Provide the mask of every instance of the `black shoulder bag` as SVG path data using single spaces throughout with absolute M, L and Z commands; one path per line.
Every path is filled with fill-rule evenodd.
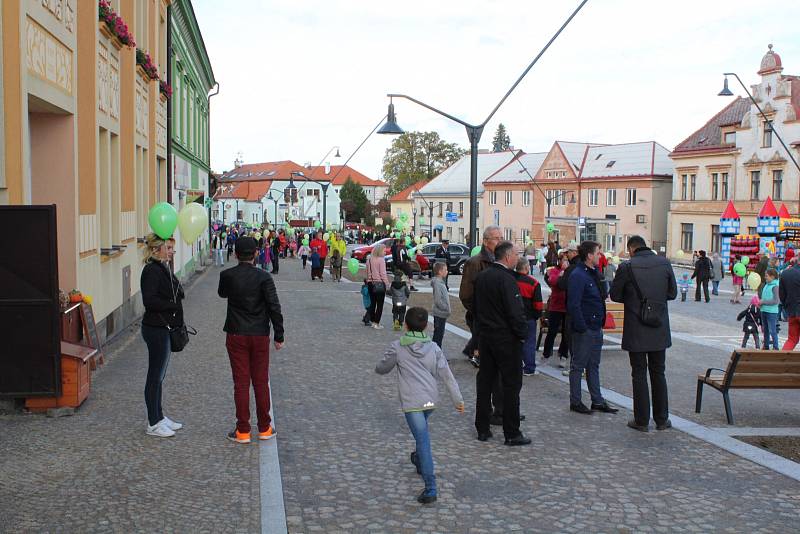
M 181 352 L 189 342 L 189 335 L 197 335 L 197 330 L 186 325 L 184 321 L 180 326 L 171 327 L 161 314 L 158 314 L 164 322 L 169 334 L 170 344 L 172 352 Z M 177 292 L 173 285 L 172 281 L 173 275 L 165 265 L 163 266 L 167 271 L 170 280 L 170 284 L 172 295 L 172 301 L 177 304 Z
M 632 262 L 629 262 L 629 269 L 632 282 L 640 302 L 640 321 L 646 326 L 656 328 L 662 326 L 662 316 L 666 311 L 666 304 L 661 302 L 654 302 L 645 297 L 641 291 L 635 276 Z

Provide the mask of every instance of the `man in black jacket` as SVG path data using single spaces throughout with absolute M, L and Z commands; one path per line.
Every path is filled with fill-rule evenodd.
M 238 266 L 221 271 L 218 290 L 219 297 L 228 299 L 227 314 L 224 330 L 227 334 L 226 343 L 233 376 L 237 423 L 236 429 L 227 435 L 228 439 L 240 443 L 250 443 L 250 414 L 249 403 L 251 382 L 255 393 L 259 440 L 267 440 L 275 435 L 270 416 L 269 365 L 269 346 L 270 322 L 274 330 L 274 348 L 279 351 L 284 345 L 283 317 L 275 285 L 270 274 L 255 267 L 254 262 L 257 245 L 253 238 L 241 237 L 235 243 Z
M 613 301 L 624 303 L 624 324 L 621 349 L 628 351 L 632 372 L 634 418 L 627 423 L 630 428 L 645 432 L 649 431 L 650 410 L 651 406 L 647 379 L 648 371 L 652 388 L 652 414 L 658 431 L 672 427 L 669 418 L 667 382 L 665 376 L 665 350 L 671 346 L 671 337 L 667 301 L 676 299 L 677 286 L 671 263 L 664 257 L 658 255 L 646 246 L 645 240 L 639 236 L 632 236 L 626 244 L 631 260 L 619 266 L 611 288 L 610 296 Z M 645 324 L 641 321 L 641 300 L 636 289 L 637 283 L 643 298 L 656 305 L 660 311 L 659 317 L 660 325 L 656 326 Z
M 447 274 L 444 279 L 446 287 L 449 289 L 448 280 L 448 276 L 450 271 L 451 263 L 451 255 L 448 248 L 449 246 L 449 242 L 447 239 L 443 239 L 440 245 L 436 250 L 434 256 L 435 260 L 444 263 L 447 267 Z
M 503 392 L 503 428 L 506 446 L 528 445 L 532 442 L 520 432 L 519 395 L 522 383 L 522 344 L 527 336 L 528 327 L 519 290 L 513 270 L 518 260 L 518 255 L 511 242 L 505 241 L 497 245 L 494 250 L 495 261 L 479 274 L 475 280 L 473 300 L 474 319 L 473 323 L 474 333 L 478 339 L 481 361 L 477 377 L 476 427 L 479 441 L 485 441 L 492 437 L 490 429 L 491 406 L 490 399 L 493 383 L 500 374 Z
M 710 303 L 710 298 L 708 284 L 712 277 L 712 265 L 704 250 L 700 250 L 698 259 L 695 263 L 695 268 L 691 278 L 696 280 L 696 284 L 695 301 L 700 302 L 701 300 L 701 284 L 703 289 L 706 303 Z

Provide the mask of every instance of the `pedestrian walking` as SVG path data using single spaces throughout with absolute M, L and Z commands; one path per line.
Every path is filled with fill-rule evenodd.
M 719 255 L 719 254 L 715 252 L 712 257 L 711 261 L 712 271 L 712 295 L 719 295 L 719 287 L 721 282 L 724 278 L 724 268 L 722 260 Z
M 750 303 L 747 308 L 739 313 L 737 317 L 737 322 L 744 319 L 743 328 L 743 337 L 741 347 L 746 348 L 750 337 L 752 336 L 754 340 L 756 350 L 761 348 L 759 327 L 761 326 L 761 312 L 759 306 L 759 297 L 754 295 L 751 299 Z
M 526 245 L 524 251 L 524 255 L 529 264 L 529 273 L 533 273 L 536 267 L 537 261 L 537 254 L 538 250 L 533 241 L 529 241 Z
M 339 249 L 335 248 L 332 253 L 330 261 L 331 276 L 333 281 L 336 282 L 341 283 L 343 259 Z
M 250 405 L 250 385 L 254 390 L 257 418 L 258 440 L 268 440 L 275 436 L 275 430 L 270 417 L 269 360 L 270 324 L 273 330 L 273 342 L 275 350 L 281 350 L 284 344 L 283 316 L 276 288 L 272 276 L 264 270 L 257 269 L 253 264 L 256 247 L 255 239 L 243 237 L 236 241 L 237 266 L 225 270 L 220 273 L 218 296 L 227 299 L 227 312 L 224 327 L 226 334 L 226 345 L 233 377 L 236 426 L 234 430 L 227 434 L 228 439 L 237 443 L 251 443 Z
M 561 336 L 558 352 L 560 368 L 565 369 L 568 362 L 569 351 L 568 342 L 568 336 L 564 329 L 566 321 L 566 292 L 558 286 L 558 281 L 570 264 L 566 253 L 562 251 L 559 255 L 559 264 L 548 269 L 545 274 L 545 280 L 551 290 L 547 305 L 547 324 L 548 328 L 544 343 L 543 358 L 546 362 L 552 356 L 555 338 L 560 332 Z
M 706 252 L 703 250 L 699 250 L 697 259 L 694 264 L 694 271 L 691 278 L 696 280 L 695 301 L 700 302 L 701 300 L 701 287 L 702 287 L 706 303 L 710 303 L 710 300 L 708 284 L 712 277 L 712 267 L 710 259 L 706 256 Z
M 399 270 L 405 274 L 409 281 L 409 285 L 410 291 L 417 291 L 413 284 L 413 272 L 409 263 L 408 251 L 405 245 L 405 242 L 398 238 L 396 238 L 390 250 L 392 258 L 393 268 L 395 270 Z
M 393 330 L 400 331 L 404 322 L 406 311 L 407 302 L 410 295 L 410 290 L 404 279 L 403 273 L 399 270 L 394 271 L 394 278 L 390 286 L 389 291 L 392 301 Z
M 647 247 L 644 239 L 639 236 L 632 236 L 627 243 L 630 260 L 621 265 L 612 284 L 610 296 L 613 301 L 624 303 L 624 324 L 622 342 L 622 349 L 628 351 L 632 372 L 634 418 L 628 422 L 628 426 L 639 431 L 648 431 L 651 406 L 647 380 L 648 372 L 652 389 L 652 415 L 658 430 L 670 429 L 667 382 L 665 375 L 666 349 L 671 346 L 671 339 L 668 308 L 668 301 L 676 299 L 677 293 L 676 281 L 670 262 Z
M 540 274 L 544 276 L 547 268 L 547 264 L 546 262 L 545 255 L 548 249 L 546 243 L 541 243 L 540 247 L 537 251 L 537 261 L 539 266 Z
M 601 394 L 599 372 L 603 334 L 602 330 L 606 315 L 605 299 L 600 286 L 601 281 L 597 269 L 599 258 L 599 244 L 592 241 L 584 241 L 578 248 L 579 261 L 568 275 L 567 310 L 571 323 L 571 331 L 572 357 L 569 374 L 570 394 L 570 410 L 584 414 L 589 414 L 593 411 L 600 411 L 608 413 L 615 413 L 619 410 L 608 405 Z M 581 402 L 581 378 L 584 370 L 591 398 L 591 410 Z
M 545 259 L 547 267 L 553 267 L 557 265 L 558 261 L 558 250 L 554 242 L 550 241 L 547 245 L 547 249 L 545 253 Z
M 311 266 L 311 280 L 313 281 L 318 277 L 322 282 L 322 277 L 323 269 L 321 263 L 321 258 L 318 249 L 313 246 L 310 258 Z
M 324 282 L 323 278 L 325 263 L 325 261 L 328 255 L 328 246 L 326 242 L 323 238 L 323 231 L 318 231 L 314 239 L 309 243 L 312 248 L 316 248 L 319 255 L 319 277 L 321 282 Z
M 788 337 L 781 350 L 793 350 L 800 340 L 800 267 L 798 267 L 796 255 L 789 263 L 788 267 L 784 269 L 780 276 L 779 289 L 779 294 L 780 300 L 784 307 L 788 318 Z
M 282 247 L 281 246 L 280 236 L 275 233 L 274 231 L 270 231 L 270 236 L 268 241 L 270 248 L 270 257 L 272 265 L 272 274 L 279 274 L 279 259 L 280 261 Z
M 446 281 L 448 270 L 447 265 L 441 262 L 437 262 L 433 265 L 431 284 L 433 292 L 433 300 L 432 313 L 434 320 L 434 329 L 433 340 L 441 349 L 447 320 L 451 313 L 451 309 L 448 289 L 446 285 Z
M 574 242 L 570 242 L 564 250 L 568 260 L 568 264 L 563 273 L 557 280 L 557 285 L 564 293 L 565 306 L 566 312 L 562 326 L 562 330 L 561 334 L 567 338 L 567 345 L 569 348 L 570 359 L 574 353 L 571 343 L 571 332 L 572 334 L 570 311 L 566 305 L 568 301 L 569 277 L 578 265 L 580 260 L 578 251 L 578 247 Z M 569 370 L 570 366 L 568 362 L 566 368 L 561 372 L 565 376 L 569 376 Z M 601 298 L 605 301 L 605 296 L 601 294 Z
M 740 261 L 741 257 L 740 255 L 736 255 L 734 260 L 735 261 L 731 262 L 730 268 L 732 277 L 733 295 L 729 302 L 736 304 L 740 303 L 740 299 L 743 294 L 743 290 L 742 289 L 744 281 L 744 277 L 737 275 L 734 271 L 734 266 Z
M 531 269 L 528 258 L 520 258 L 516 265 L 516 279 L 522 301 L 528 328 L 528 333 L 522 348 L 523 376 L 533 376 L 541 373 L 536 370 L 536 341 L 537 323 L 542 314 L 543 305 L 541 287 L 538 281 L 530 275 Z
M 520 431 L 519 395 L 522 383 L 522 344 L 527 338 L 528 326 L 515 276 L 513 271 L 519 258 L 511 242 L 503 241 L 494 248 L 495 261 L 476 277 L 474 291 L 474 329 L 478 339 L 481 362 L 477 375 L 476 428 L 479 441 L 487 441 L 492 435 L 490 428 L 492 410 L 491 401 L 492 390 L 500 376 L 503 399 L 502 424 L 506 445 L 513 446 L 529 445 L 532 441 Z
M 418 474 L 422 476 L 425 486 L 417 498 L 418 503 L 427 504 L 437 501 L 437 488 L 428 421 L 438 403 L 438 378 L 443 380 L 458 413 L 464 413 L 464 403 L 459 388 L 441 348 L 430 340 L 425 333 L 429 316 L 424 308 L 413 307 L 408 310 L 405 319 L 405 334 L 398 340 L 391 343 L 375 369 L 378 374 L 387 374 L 397 366 L 399 398 L 406 421 L 415 440 L 415 451 L 410 454 L 411 463 L 415 466 Z
M 311 248 L 307 245 L 302 245 L 298 250 L 298 255 L 301 257 L 303 269 L 306 270 L 307 262 L 311 253 Z
M 759 295 L 762 328 L 764 337 L 763 346 L 764 350 L 769 350 L 771 345 L 775 350 L 779 350 L 778 343 L 777 323 L 778 321 L 778 305 L 780 301 L 779 294 L 779 283 L 777 271 L 770 267 L 765 272 L 765 281 L 761 288 Z
M 365 310 L 365 313 L 362 319 L 362 321 L 365 326 L 371 326 L 370 316 L 371 298 L 368 283 L 365 277 L 360 292 L 362 296 L 362 304 Z
M 230 258 L 233 253 L 234 249 L 235 242 L 237 237 L 236 231 L 231 227 L 228 233 L 226 238 L 227 256 L 226 261 L 230 261 Z
M 372 252 L 366 261 L 367 280 L 371 299 L 370 312 L 370 320 L 373 328 L 378 329 L 383 329 L 383 326 L 380 324 L 385 296 L 390 283 L 386 270 L 385 248 L 382 244 L 378 244 L 373 248 Z
M 214 253 L 215 266 L 223 266 L 225 262 L 224 261 L 224 251 L 225 243 L 221 235 L 221 232 L 214 232 L 212 240 L 212 246 Z
M 141 323 L 141 332 L 148 349 L 148 367 L 144 393 L 148 422 L 146 434 L 158 437 L 172 437 L 183 425 L 165 416 L 162 403 L 162 388 L 171 354 L 170 330 L 184 325 L 182 302 L 185 292 L 168 265 L 172 260 L 174 253 L 174 239 L 165 240 L 152 233 L 145 237 L 144 266 L 141 273 L 140 283 L 144 312 Z

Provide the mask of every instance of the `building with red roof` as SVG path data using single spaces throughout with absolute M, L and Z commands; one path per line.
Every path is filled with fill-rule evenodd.
M 678 249 L 686 251 L 703 249 L 714 252 L 721 252 L 720 215 L 730 200 L 741 219 L 741 233 L 756 234 L 759 214 L 764 208 L 769 219 L 781 216 L 772 201 L 785 202 L 786 213 L 798 213 L 800 192 L 800 174 L 786 151 L 771 130 L 765 127 L 765 121 L 754 104 L 746 96 L 735 98 L 698 129 L 677 145 L 671 154 L 675 167 L 668 225 L 668 250 L 671 255 Z M 769 45 L 756 73 L 760 79 L 750 87 L 751 93 L 795 156 L 800 158 L 800 76 L 783 74 L 782 58 Z M 736 80 L 730 88 L 736 92 Z

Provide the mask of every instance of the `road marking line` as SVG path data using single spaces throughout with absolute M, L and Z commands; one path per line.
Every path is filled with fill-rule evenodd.
M 259 440 L 259 463 L 260 497 L 261 530 L 262 534 L 284 534 L 288 532 L 287 527 L 284 502 L 277 441 L 279 439 L 277 435 L 272 439 L 264 441 Z M 274 428 L 274 405 L 272 401 L 272 392 L 270 387 L 270 418 Z
M 749 427 L 716 427 L 711 430 L 731 436 L 800 436 L 800 428 L 796 427 L 761 428 Z

